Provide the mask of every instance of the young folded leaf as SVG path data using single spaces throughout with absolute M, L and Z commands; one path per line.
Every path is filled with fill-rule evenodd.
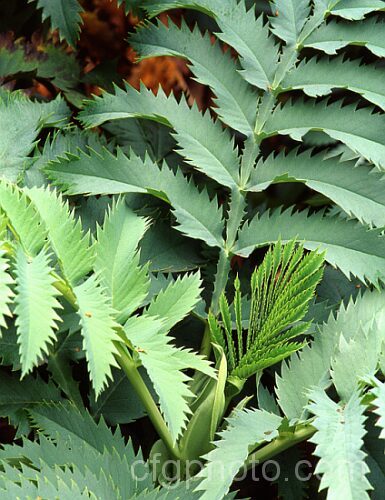
M 236 336 L 234 340 L 230 308 L 224 294 L 220 298 L 220 321 L 210 312 L 209 321 L 212 341 L 222 347 L 227 357 L 230 376 L 244 380 L 257 372 L 282 360 L 303 346 L 303 342 L 292 341 L 307 332 L 309 322 L 301 322 L 308 309 L 309 303 L 322 276 L 324 258 L 322 254 L 311 252 L 305 255 L 303 246 L 296 247 L 296 242 L 292 241 L 283 246 L 280 241 L 269 250 L 260 266 L 254 272 L 251 279 L 251 308 L 247 332 L 243 333 L 241 295 L 239 278 L 235 279 L 235 294 L 234 303 Z

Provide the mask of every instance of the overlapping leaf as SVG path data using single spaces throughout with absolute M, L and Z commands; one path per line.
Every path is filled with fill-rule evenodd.
M 214 442 L 215 448 L 206 455 L 207 464 L 198 475 L 202 480 L 197 489 L 204 492 L 200 498 L 203 500 L 221 500 L 228 491 L 236 475 L 251 451 L 255 448 L 262 442 L 268 442 L 275 438 L 278 434 L 277 430 L 280 425 L 281 421 L 280 417 L 262 410 L 244 410 L 242 411 L 237 411 L 227 419 L 228 424 L 227 428 L 219 433 L 220 439 Z
M 187 58 L 191 63 L 191 70 L 199 82 L 210 87 L 216 95 L 215 103 L 217 107 L 215 110 L 220 118 L 229 126 L 247 135 L 253 133 L 256 110 L 256 95 L 236 71 L 237 67 L 228 52 L 224 53 L 218 43 L 212 44 L 209 34 L 202 35 L 197 25 L 192 32 L 183 21 L 180 29 L 170 21 L 168 29 L 164 24 L 151 24 L 139 30 L 128 39 L 138 53 L 141 59 L 156 56 L 169 55 Z
M 199 299 L 200 293 L 200 281 L 198 275 L 191 275 L 172 283 L 152 302 L 144 315 L 129 318 L 124 327 L 125 332 L 129 340 L 137 350 L 139 357 L 149 376 L 159 397 L 160 406 L 172 436 L 175 441 L 185 426 L 187 417 L 191 413 L 187 401 L 194 396 L 187 384 L 189 377 L 182 371 L 189 368 L 196 369 L 214 378 L 215 373 L 208 361 L 186 349 L 179 349 L 171 344 L 171 337 L 167 336 L 167 331 L 193 309 Z M 159 319 L 155 315 L 161 315 Z
M 153 194 L 168 202 L 173 206 L 179 230 L 188 236 L 202 240 L 211 246 L 221 246 L 223 242 L 223 224 L 221 212 L 215 199 L 211 201 L 206 190 L 198 191 L 192 180 L 188 181 L 180 172 L 174 173 L 165 165 L 161 169 L 147 157 L 143 160 L 133 154 L 128 157 L 119 150 L 116 157 L 106 150 L 99 154 L 91 151 L 89 156 L 82 152 L 78 158 L 74 156 L 51 163 L 46 170 L 47 174 L 69 194 L 93 194 L 148 193 Z
M 385 41 L 383 36 L 384 22 L 375 18 L 368 18 L 367 20 L 356 23 L 341 23 L 331 22 L 320 27 L 309 36 L 303 44 L 307 47 L 312 47 L 323 51 L 329 54 L 336 54 L 336 51 L 348 45 L 356 45 L 365 47 L 378 57 L 385 57 Z
M 54 331 L 57 327 L 57 321 L 60 319 L 56 311 L 60 306 L 55 297 L 57 293 L 53 285 L 54 279 L 51 275 L 52 270 L 49 264 L 49 256 L 43 249 L 36 257 L 28 258 L 20 247 L 17 251 L 15 266 L 16 284 L 15 310 L 18 339 L 23 376 L 29 372 L 43 354 L 47 352 L 47 346 L 55 337 Z
M 92 269 L 93 259 L 93 252 L 89 245 L 89 236 L 84 234 L 82 229 L 81 222 L 75 219 L 74 213 L 69 210 L 68 202 L 64 202 L 61 195 L 47 188 L 43 189 L 34 188 L 27 191 L 29 197 L 32 201 L 38 212 L 48 231 L 48 237 L 51 245 L 54 250 L 63 274 L 70 284 L 74 286 Z
M 80 14 L 83 10 L 78 0 L 37 0 L 37 6 L 38 8 L 42 9 L 42 13 L 43 19 L 50 19 L 52 29 L 58 28 L 61 41 L 63 38 L 74 47 L 79 36 L 80 26 L 82 20 Z M 29 0 L 29 2 L 36 1 L 36 0 Z
M 113 308 L 118 312 L 118 321 L 124 323 L 128 318 L 143 302 L 148 292 L 150 284 L 147 269 L 139 267 L 139 255 L 136 249 L 148 226 L 148 221 L 138 216 L 128 208 L 123 198 L 112 207 L 106 218 L 102 228 L 98 228 L 97 235 L 95 269 L 100 275 L 101 281 L 110 296 Z
M 80 115 L 83 124 L 88 127 L 95 127 L 109 120 L 128 118 L 147 118 L 175 128 L 175 137 L 180 148 L 180 154 L 185 157 L 186 161 L 219 183 L 230 188 L 236 186 L 238 178 L 238 159 L 228 131 L 223 129 L 218 121 L 214 122 L 207 112 L 203 115 L 194 104 L 190 109 L 184 97 L 178 102 L 172 94 L 168 98 L 160 87 L 156 96 L 142 85 L 140 92 L 126 84 L 125 90 L 115 87 L 115 94 L 105 94 L 101 97 L 95 97 L 94 101 L 90 101 Z
M 290 45 L 295 44 L 310 12 L 309 0 L 274 0 L 272 7 L 273 15 L 270 19 L 273 33 Z
M 97 278 L 93 275 L 80 285 L 76 286 L 74 292 L 77 300 L 78 312 L 82 329 L 83 345 L 87 360 L 91 379 L 96 395 L 99 395 L 106 384 L 108 378 L 111 378 L 111 366 L 117 366 L 114 356 L 117 352 L 113 342 L 120 340 L 114 329 L 116 325 L 114 319 L 115 313 L 111 306 L 107 296 L 103 292 Z
M 313 58 L 307 61 L 303 60 L 298 67 L 289 72 L 282 83 L 283 90 L 301 89 L 309 96 L 316 97 L 330 94 L 334 88 L 347 89 L 360 95 L 372 103 L 385 110 L 385 92 L 383 88 L 384 72 L 380 67 L 377 68 L 371 65 L 365 65 L 356 60 L 351 60 L 341 58 L 321 59 Z
M 341 141 L 354 151 L 385 170 L 385 116 L 374 113 L 373 109 L 363 108 L 359 109 L 354 105 L 343 106 L 340 101 L 332 104 L 297 101 L 276 108 L 274 114 L 266 121 L 265 134 L 269 136 L 279 134 L 289 135 L 296 140 L 301 140 L 306 133 L 311 130 L 319 130 L 324 132 L 334 139 Z
M 352 215 L 362 222 L 379 227 L 385 226 L 385 203 L 383 195 L 384 182 L 382 174 L 365 166 L 356 166 L 354 161 L 343 162 L 337 157 L 328 159 L 321 153 L 312 156 L 312 151 L 301 153 L 292 152 L 286 155 L 282 154 L 277 156 L 271 155 L 264 160 L 260 160 L 253 171 L 246 190 L 259 192 L 273 183 L 290 182 L 303 182 L 310 188 L 326 196 L 342 208 L 348 215 Z
M 242 256 L 249 256 L 255 248 L 266 246 L 281 239 L 283 243 L 296 238 L 309 250 L 319 249 L 326 250 L 325 260 L 340 269 L 347 276 L 353 275 L 363 281 L 366 279 L 373 283 L 385 279 L 384 254 L 385 241 L 378 230 L 370 230 L 353 221 L 346 221 L 336 217 L 326 217 L 319 213 L 309 215 L 306 211 L 300 212 L 293 212 L 289 209 L 284 211 L 265 212 L 262 216 L 256 217 L 242 228 L 233 252 Z
M 69 110 L 63 99 L 59 96 L 54 100 L 48 103 L 33 102 L 20 92 L 5 92 L 0 94 L 0 177 L 4 177 L 15 182 L 25 167 L 31 160 L 27 158 L 29 154 L 32 150 L 38 134 L 43 126 L 51 126 L 57 124 L 64 124 L 66 119 L 69 114 Z
M 339 347 L 342 335 L 346 342 L 362 337 L 362 328 L 369 336 L 369 331 L 375 323 L 376 328 L 371 330 L 370 334 L 381 340 L 385 325 L 385 294 L 378 292 L 368 292 L 349 303 L 347 307 L 342 305 L 336 318 L 331 316 L 326 324 L 322 326 L 316 334 L 312 344 L 303 348 L 299 355 L 295 354 L 290 359 L 289 363 L 283 363 L 281 375 L 276 378 L 277 387 L 276 391 L 278 396 L 279 403 L 286 416 L 290 419 L 296 419 L 302 416 L 308 400 L 310 390 L 315 387 L 325 387 L 329 384 L 328 379 L 333 355 Z
M 11 316 L 11 312 L 9 306 L 11 302 L 14 295 L 11 286 L 14 281 L 8 271 L 9 269 L 9 262 L 7 258 L 4 250 L 0 248 L 0 327 L 6 327 L 5 316 Z

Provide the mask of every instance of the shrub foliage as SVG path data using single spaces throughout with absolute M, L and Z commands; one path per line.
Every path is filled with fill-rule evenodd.
M 326 491 L 327 498 L 363 499 L 380 497 L 384 488 L 385 378 L 385 242 L 383 234 L 385 223 L 385 98 L 381 58 L 385 56 L 383 0 L 273 0 L 264 9 L 244 0 L 118 1 L 142 20 L 127 39 L 141 60 L 166 56 L 186 59 L 193 78 L 210 93 L 210 106 L 204 110 L 189 96 L 129 85 L 104 74 L 82 75 L 78 55 L 63 44 L 76 48 L 82 22 L 82 8 L 78 0 L 29 0 L 64 43 L 49 42 L 35 53 L 19 40 L 0 46 L 0 241 L 0 413 L 16 430 L 18 442 L 0 447 L 0 495 L 5 498 L 196 498 L 211 500 L 236 497 L 239 473 L 274 458 L 290 476 L 275 479 L 280 498 L 304 498 L 316 488 Z M 296 472 L 305 440 L 311 443 L 318 477 L 304 483 Z M 57 96 L 50 100 L 28 97 L 19 82 L 37 78 L 54 88 Z M 142 442 L 144 453 L 136 447 L 135 422 L 140 419 L 156 431 L 159 441 Z M 104 89 L 101 95 L 86 98 L 85 85 L 93 82 Z M 128 424 L 130 440 L 126 443 L 118 424 Z M 178 482 L 172 480 L 173 465 L 178 464 Z M 191 460 L 202 467 L 189 469 Z M 159 15 L 171 10 L 170 19 Z

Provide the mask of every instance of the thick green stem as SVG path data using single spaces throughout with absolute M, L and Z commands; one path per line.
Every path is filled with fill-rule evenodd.
M 298 443 L 308 439 L 316 432 L 316 429 L 310 424 L 299 428 L 292 433 L 282 434 L 271 442 L 261 448 L 250 454 L 245 464 L 248 469 L 265 461 L 275 456 Z
M 174 443 L 167 426 L 159 410 L 157 405 L 153 399 L 151 394 L 138 371 L 135 363 L 132 359 L 129 354 L 121 344 L 115 343 L 117 349 L 119 353 L 117 360 L 125 373 L 134 389 L 140 398 L 146 410 L 151 421 L 162 440 L 172 456 L 176 459 L 180 459 L 180 454 L 178 448 Z
M 77 310 L 78 308 L 76 297 L 71 289 L 59 276 L 55 275 L 54 276 L 57 281 L 54 282 L 53 285 L 61 294 L 74 309 Z

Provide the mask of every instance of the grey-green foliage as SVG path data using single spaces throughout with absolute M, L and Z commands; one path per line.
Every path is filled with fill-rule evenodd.
M 150 465 L 144 461 L 142 454 L 135 452 L 131 440 L 126 445 L 122 435 L 117 430 L 114 435 L 102 420 L 97 424 L 86 411 L 80 411 L 71 405 L 50 402 L 28 410 L 28 416 L 38 430 L 38 441 L 32 442 L 24 438 L 20 446 L 5 446 L 0 451 L 0 493 L 2 498 L 32 497 L 51 498 L 114 498 L 118 499 L 137 498 L 159 499 L 174 498 L 199 498 L 198 494 L 193 493 L 193 486 L 183 482 L 175 489 L 161 489 L 154 484 Z
M 186 275 L 175 281 L 169 281 L 148 299 L 151 284 L 147 266 L 141 266 L 138 245 L 148 226 L 148 221 L 132 212 L 122 199 L 114 202 L 105 219 L 103 226 L 98 228 L 95 241 L 90 242 L 90 234 L 85 234 L 79 221 L 59 194 L 48 188 L 20 188 L 2 179 L 0 183 L 0 208 L 6 230 L 0 237 L 1 302 L 0 313 L 4 340 L 13 333 L 7 326 L 6 318 L 14 315 L 22 376 L 28 373 L 50 355 L 59 339 L 63 341 L 58 333 L 59 325 L 67 321 L 63 313 L 63 301 L 68 304 L 77 321 L 75 329 L 80 330 L 92 385 L 98 397 L 111 377 L 111 368 L 118 365 L 118 349 L 127 355 L 127 347 L 136 358 L 137 366 L 143 364 L 159 396 L 160 406 L 175 441 L 185 425 L 189 413 L 188 400 L 194 396 L 187 384 L 189 377 L 183 372 L 191 367 L 215 379 L 215 373 L 209 362 L 188 349 L 175 348 L 168 334 L 169 330 L 189 313 L 200 300 L 201 280 L 198 273 Z M 143 304 L 148 304 L 143 316 L 133 315 Z M 172 369 L 166 369 L 165 359 L 169 361 Z M 63 330 L 72 330 L 68 324 Z
M 384 374 L 384 338 L 385 296 L 384 291 L 364 292 L 346 307 L 342 306 L 336 316 L 331 315 L 327 323 L 319 327 L 312 342 L 283 363 L 281 373 L 276 374 L 276 392 L 283 419 L 280 423 L 275 402 L 264 409 L 263 400 L 258 400 L 263 413 L 256 411 L 251 423 L 245 425 L 245 419 L 251 418 L 252 413 L 238 410 L 229 420 L 227 429 L 219 434 L 214 449 L 207 454 L 208 465 L 200 474 L 202 478 L 209 477 L 212 469 L 227 471 L 235 477 L 241 464 L 230 472 L 228 463 L 234 455 L 234 466 L 239 453 L 230 451 L 236 448 L 249 466 L 266 458 L 265 449 L 252 435 L 253 430 L 245 436 L 245 429 L 263 428 L 265 416 L 270 419 L 270 426 L 274 421 L 281 436 L 274 442 L 278 451 L 293 446 L 299 441 L 307 439 L 317 445 L 314 454 L 319 459 L 315 472 L 321 475 L 320 489 L 327 489 L 327 498 L 369 498 L 369 492 L 373 485 L 382 490 L 384 482 L 378 476 L 376 463 L 378 456 L 375 447 L 364 447 L 364 439 L 367 433 L 371 432 L 368 417 L 374 411 L 378 416 L 376 425 L 381 429 L 375 445 L 382 449 L 378 440 L 384 437 L 384 385 L 381 380 Z M 226 481 L 207 481 L 202 483 L 208 498 L 221 499 L 230 485 L 226 474 Z M 241 447 L 248 445 L 248 455 L 242 455 Z M 379 478 L 373 484 L 369 483 L 373 466 L 373 477 Z M 264 441 L 270 442 L 269 432 Z
M 176 6 L 196 9 L 214 18 L 218 25 L 217 42 L 212 45 L 208 34 L 202 34 L 198 26 L 191 29 L 183 22 L 179 28 L 170 21 L 168 27 L 156 21 L 141 26 L 129 39 L 141 58 L 166 55 L 183 57 L 189 61 L 191 70 L 198 81 L 210 87 L 214 95 L 216 121 L 181 98 L 167 97 L 160 88 L 156 95 L 142 87 L 139 92 L 128 85 L 87 102 L 79 117 L 86 127 L 94 127 L 113 120 L 144 119 L 155 121 L 171 129 L 183 161 L 230 191 L 228 214 L 218 211 L 216 198 L 207 199 L 189 176 L 172 178 L 167 165 L 160 167 L 148 159 L 126 159 L 120 151 L 116 155 L 102 154 L 103 160 L 92 152 L 60 159 L 48 165 L 45 171 L 49 178 L 69 194 L 144 193 L 160 196 L 174 208 L 179 230 L 188 236 L 200 239 L 228 254 L 249 255 L 255 248 L 280 240 L 287 241 L 296 237 L 307 248 L 325 250 L 326 260 L 347 274 L 375 283 L 383 279 L 384 240 L 379 232 L 367 230 L 367 225 L 383 227 L 382 175 L 379 171 L 385 168 L 384 116 L 369 105 L 361 106 L 362 98 L 381 107 L 384 103 L 381 82 L 382 68 L 339 57 L 302 59 L 302 49 L 315 37 L 334 28 L 336 34 L 340 25 L 343 34 L 351 27 L 352 35 L 343 46 L 358 42 L 360 30 L 353 21 L 324 23 L 328 16 L 353 20 L 362 19 L 367 13 L 380 10 L 377 2 L 340 8 L 340 2 L 316 2 L 313 7 L 309 2 L 275 2 L 269 20 L 256 16 L 254 10 L 235 0 L 225 3 L 213 0 L 198 0 L 193 2 L 174 1 L 158 3 L 146 2 L 145 7 L 151 16 Z M 306 215 L 294 211 L 266 213 L 245 223 L 245 207 L 249 192 L 263 191 L 273 182 L 300 182 L 323 195 L 346 213 L 358 219 L 358 224 L 338 218 L 331 219 L 321 212 Z M 307 133 L 320 130 L 333 141 L 342 143 L 362 158 L 363 165 L 357 168 L 354 163 L 324 151 L 313 157 L 311 151 L 290 152 L 286 161 L 283 155 L 264 157 L 259 146 L 270 137 L 286 135 L 306 145 Z M 312 99 L 286 99 L 287 95 L 299 89 L 313 97 L 329 94 L 335 88 L 347 88 L 357 96 L 354 104 Z M 242 152 L 235 149 L 230 128 L 246 137 Z M 240 57 L 235 62 L 221 50 L 220 40 L 233 47 Z M 190 199 L 198 202 L 182 203 L 188 189 Z M 193 208 L 199 204 L 199 218 Z
M 112 141 L 72 130 L 61 130 L 41 148 L 35 144 L 43 127 L 63 128 L 70 112 L 60 97 L 49 103 L 34 101 L 17 92 L 0 91 L 0 171 L 2 179 L 0 185 L 0 358 L 27 376 L 15 392 L 4 377 L 1 411 L 26 434 L 31 423 L 50 436 L 2 450 L 0 487 L 11 499 L 22 495 L 55 497 L 99 495 L 109 497 L 167 498 L 168 491 L 133 490 L 127 466 L 133 451 L 105 428 L 71 406 L 83 407 L 75 383 L 58 383 L 69 377 L 61 357 L 75 361 L 81 345 L 96 394 L 91 403 L 97 416 L 98 397 L 120 364 L 132 378 L 130 388 L 138 391 L 163 441 L 164 457 L 205 458 L 196 495 L 222 500 L 243 463 L 249 467 L 309 438 L 316 446 L 314 453 L 328 498 L 368 499 L 370 487 L 381 484 L 376 466 L 379 455 L 364 444 L 370 424 L 368 414 L 377 415 L 378 441 L 384 438 L 384 293 L 380 287 L 385 278 L 384 207 L 385 131 L 382 67 L 344 56 L 350 46 L 366 47 L 374 62 L 385 54 L 382 17 L 385 3 L 378 0 L 274 0 L 270 16 L 257 15 L 243 0 L 147 0 L 140 5 L 152 17 L 171 8 L 194 9 L 216 21 L 216 38 L 184 23 L 164 25 L 154 19 L 140 26 L 129 38 L 139 57 L 172 56 L 187 58 L 194 77 L 214 93 L 213 106 L 204 112 L 185 98 L 127 85 L 86 101 L 78 119 L 85 128 L 102 127 Z M 153 217 L 174 225 L 179 233 L 195 240 L 200 252 L 198 262 L 213 260 L 203 267 L 205 289 L 199 273 L 172 278 L 148 273 L 162 271 L 172 252 L 159 263 L 143 263 L 139 245 Z M 320 254 L 303 254 L 303 249 L 324 251 L 326 261 L 346 276 L 374 286 L 346 304 L 315 303 L 309 311 L 339 309 L 325 324 L 313 325 L 307 346 L 287 341 L 305 332 L 308 322 L 300 324 L 320 275 Z M 200 294 L 210 303 L 217 372 L 204 358 L 176 345 L 168 332 L 192 312 L 207 324 L 207 313 Z M 235 390 L 225 382 L 244 379 L 302 347 L 273 372 L 276 393 L 258 390 L 258 409 L 245 410 L 246 399 L 223 421 Z M 224 293 L 232 265 L 279 241 L 253 276 L 249 325 L 242 314 L 247 306 L 236 279 L 233 313 Z M 266 210 L 264 205 L 253 206 L 255 194 L 282 182 L 303 184 L 320 195 L 309 200 L 315 207 L 288 207 Z M 37 1 L 44 15 L 72 45 L 78 37 L 80 2 Z M 40 384 L 27 373 L 46 360 L 53 379 L 73 403 L 57 406 L 62 397 L 51 382 L 42 391 L 52 402 L 44 404 L 33 389 L 34 401 L 26 401 L 21 388 Z M 285 152 L 265 155 L 282 135 Z M 284 263 L 295 267 L 291 283 L 285 283 Z M 180 271 L 197 267 L 184 261 L 167 270 Z M 335 89 L 350 91 L 350 104 L 341 101 Z M 93 235 L 84 232 L 76 214 L 83 215 Z M 320 148 L 316 154 L 307 147 L 311 136 Z M 188 498 L 184 485 L 171 498 Z M 213 295 L 210 288 L 214 265 L 218 264 Z M 70 205 L 48 185 L 53 183 L 70 201 Z M 333 209 L 317 210 L 317 201 Z M 320 53 L 304 58 L 309 48 Z M 30 460 L 17 469 L 21 456 Z M 160 412 L 150 396 L 155 391 Z M 291 148 L 292 141 L 301 142 L 300 149 Z M 210 351 L 203 338 L 202 353 Z M 153 132 L 159 147 L 151 144 Z M 87 203 L 79 195 L 91 196 Z M 107 195 L 126 197 L 112 200 Z

